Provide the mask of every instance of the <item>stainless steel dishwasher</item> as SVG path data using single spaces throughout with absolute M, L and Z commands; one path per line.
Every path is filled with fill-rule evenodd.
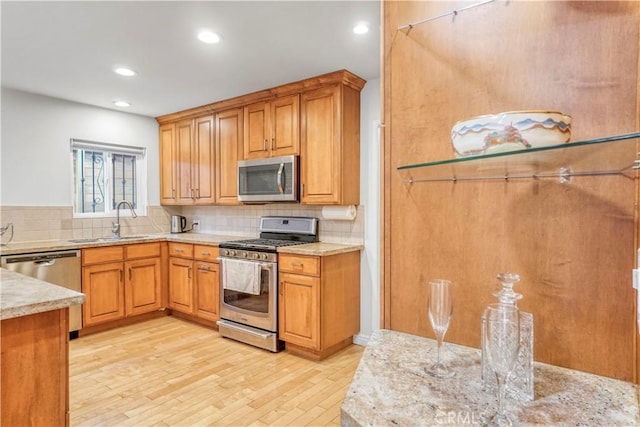
M 3 268 L 31 277 L 79 292 L 81 292 L 81 273 L 80 250 L 68 250 L 60 251 L 22 254 L 18 255 L 8 255 L 0 257 L 0 263 Z M 71 338 L 77 337 L 77 332 L 82 328 L 81 305 L 74 305 L 69 307 L 69 329 Z

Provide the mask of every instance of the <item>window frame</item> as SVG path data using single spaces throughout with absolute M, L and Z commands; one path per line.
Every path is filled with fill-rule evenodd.
M 147 195 L 147 163 L 146 148 L 72 138 L 70 142 L 71 193 L 73 218 L 112 218 L 116 216 L 116 210 L 111 205 L 113 194 L 113 181 L 112 154 L 132 156 L 136 156 L 135 169 L 135 180 L 136 206 L 135 211 L 138 216 L 146 216 L 148 204 Z M 103 212 L 78 212 L 76 192 L 78 185 L 76 179 L 78 175 L 77 165 L 73 163 L 77 150 L 86 150 L 104 153 L 104 196 L 105 200 Z M 132 217 L 130 209 L 120 209 L 120 217 Z

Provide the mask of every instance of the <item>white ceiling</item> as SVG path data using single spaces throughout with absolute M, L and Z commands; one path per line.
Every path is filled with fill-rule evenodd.
M 154 117 L 341 69 L 347 69 L 367 80 L 380 77 L 380 3 L 376 1 L 325 1 L 99 1 L 44 2 L 1 1 L 1 73 L 2 86 L 98 106 Z M 203 44 L 195 36 L 203 27 L 223 34 L 223 41 L 215 45 Z M 130 66 L 140 74 L 129 79 L 116 74 L 111 70 L 118 64 Z M 359 21 L 369 22 L 371 30 L 367 35 L 354 35 L 351 28 Z M 133 104 L 127 108 L 115 107 L 111 102 L 122 98 Z

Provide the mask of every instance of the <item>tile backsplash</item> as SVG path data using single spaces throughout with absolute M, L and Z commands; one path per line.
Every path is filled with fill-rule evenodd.
M 187 228 L 191 227 L 192 222 L 196 220 L 200 221 L 200 232 L 232 236 L 257 237 L 259 233 L 259 218 L 263 216 L 294 216 L 315 217 L 319 219 L 319 240 L 325 242 L 355 244 L 364 244 L 364 206 L 358 206 L 355 220 L 349 221 L 322 219 L 322 206 L 310 206 L 284 203 L 280 204 L 230 206 L 209 206 L 193 207 L 189 206 L 175 207 L 166 207 L 169 215 L 174 214 L 184 215 L 187 219 Z
M 268 205 L 177 207 L 148 206 L 147 216 L 140 216 L 136 218 L 124 217 L 120 219 L 122 235 L 165 233 L 170 231 L 170 215 L 175 214 L 185 215 L 189 229 L 194 220 L 200 221 L 199 232 L 213 234 L 247 237 L 258 237 L 259 217 L 272 215 L 289 216 L 307 216 L 319 218 L 319 237 L 321 241 L 335 243 L 364 244 L 364 207 L 358 205 L 356 219 L 352 221 L 327 220 L 322 218 L 322 207 L 305 206 L 296 204 L 272 204 Z M 112 218 L 86 219 L 73 218 L 72 206 L 37 207 L 27 206 L 0 206 L 0 226 L 10 223 L 14 226 L 13 242 L 19 242 L 98 237 L 110 237 Z M 3 237 L 3 242 L 8 241 L 8 234 Z

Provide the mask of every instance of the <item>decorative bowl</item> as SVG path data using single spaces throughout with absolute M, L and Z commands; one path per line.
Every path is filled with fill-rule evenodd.
M 537 147 L 542 147 L 570 142 L 572 117 L 559 112 L 536 110 L 507 112 L 494 115 L 485 115 L 458 122 L 452 127 L 451 138 L 456 157 L 464 157 Z

